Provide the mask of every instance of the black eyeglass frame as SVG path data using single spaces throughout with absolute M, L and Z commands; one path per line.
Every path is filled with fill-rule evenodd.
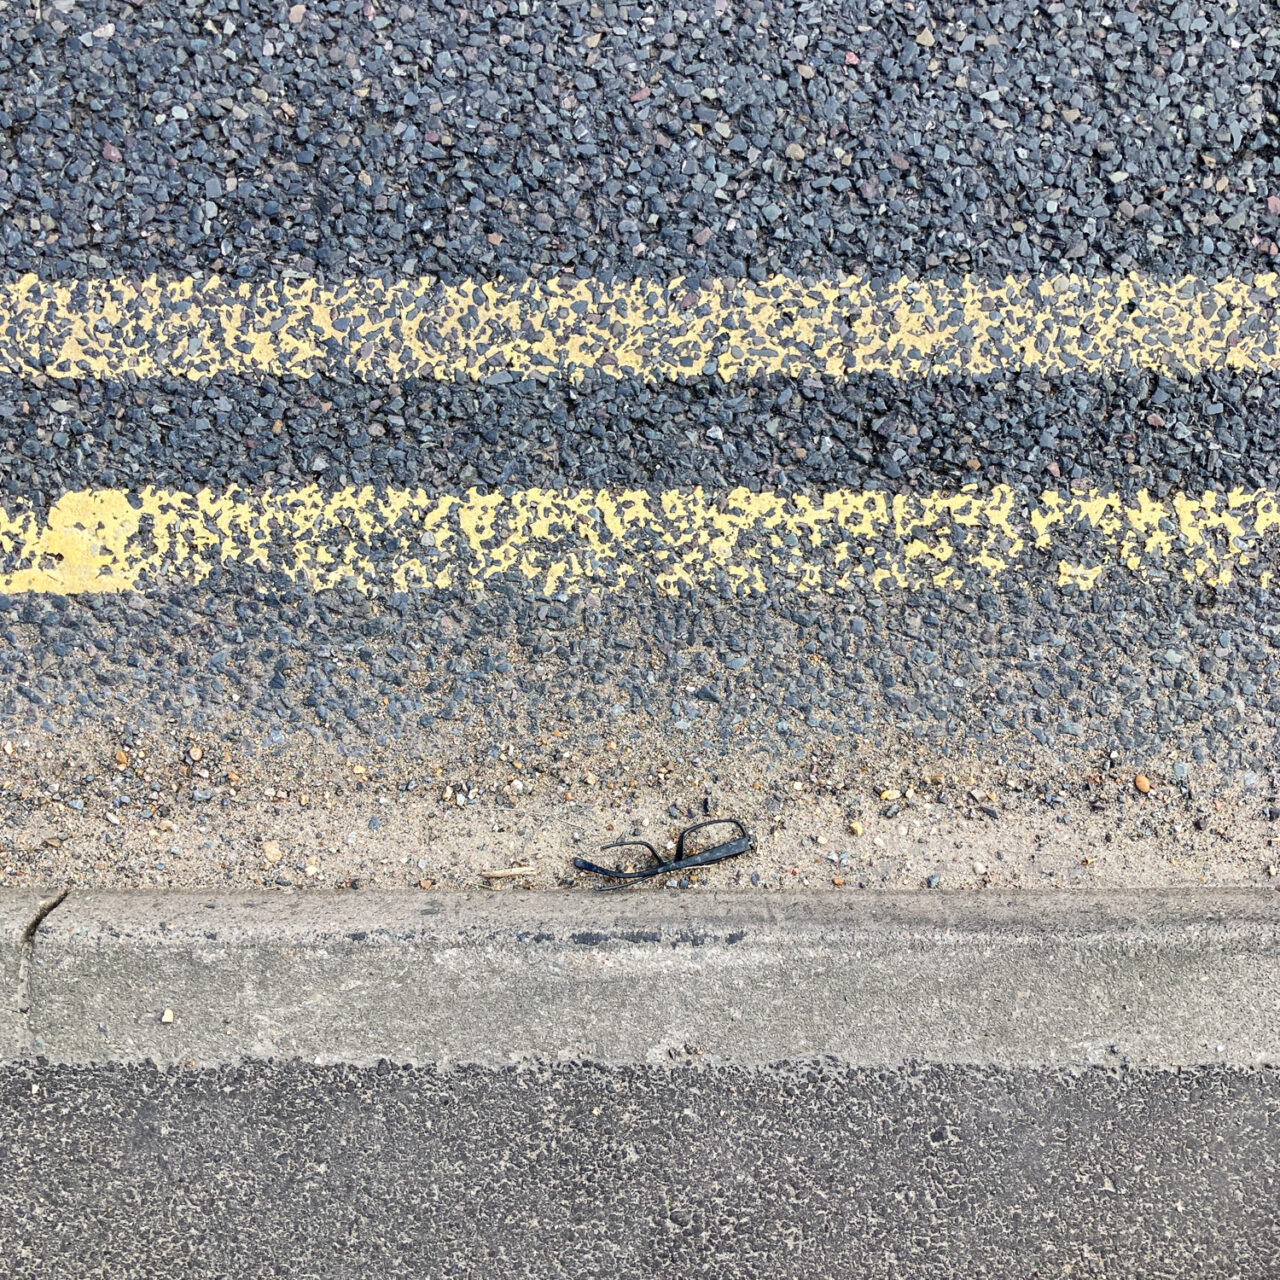
M 662 875 L 678 874 L 685 871 L 707 866 L 754 850 L 757 841 L 740 820 L 731 817 L 703 821 L 683 829 L 678 836 L 674 858 L 665 861 L 650 842 L 638 839 L 623 839 L 601 846 L 601 852 L 622 848 L 641 847 L 648 851 L 656 865 L 632 872 L 606 868 L 583 858 L 575 858 L 572 863 L 576 869 L 605 876 L 618 883 L 597 886 L 597 892 L 625 888 L 628 884 Z M 738 835 L 693 854 L 686 854 L 686 840 L 695 832 L 719 825 L 730 825 L 737 829 Z

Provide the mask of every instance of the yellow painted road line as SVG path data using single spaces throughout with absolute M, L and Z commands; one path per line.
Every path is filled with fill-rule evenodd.
M 1269 369 L 1279 367 L 1276 275 L 1208 282 L 1190 278 L 1170 283 L 1133 275 L 1093 279 L 1073 276 L 988 282 L 973 278 L 876 284 L 856 277 L 807 283 L 780 276 L 759 284 L 732 281 L 604 284 L 592 281 L 438 284 L 428 279 L 386 283 L 370 278 L 327 287 L 309 280 L 263 285 L 185 281 L 40 282 L 32 275 L 0 287 L 0 369 L 59 378 L 266 373 L 348 372 L 368 378 L 582 377 L 590 371 L 655 379 L 689 376 L 815 375 L 964 373 L 978 375 L 1030 366 L 1049 374 L 1078 369 Z
M 984 584 L 1056 582 L 1092 589 L 1108 574 L 1164 574 L 1223 586 L 1245 565 L 1267 586 L 1280 539 L 1280 497 L 1268 491 L 1122 499 L 1113 494 L 1046 492 L 1030 503 L 1003 486 L 984 496 L 970 491 L 920 497 L 840 490 L 813 497 L 765 492 L 523 490 L 510 495 L 429 496 L 421 491 L 357 489 L 326 493 L 314 487 L 270 495 L 103 490 L 66 493 L 43 519 L 30 512 L 0 517 L 0 592 L 112 592 L 202 581 L 218 564 L 276 570 L 315 588 L 350 587 L 367 591 L 484 586 L 500 579 L 531 590 L 651 588 L 671 594 L 691 585 L 754 592 L 833 592 L 932 585 L 968 589 Z

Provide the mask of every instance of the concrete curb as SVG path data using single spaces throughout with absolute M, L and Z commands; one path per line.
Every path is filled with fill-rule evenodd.
M 1130 1063 L 1167 1066 L 1280 1061 L 1280 894 L 1248 891 L 1171 894 L 756 896 L 711 893 L 554 896 L 513 892 L 451 895 L 277 894 L 242 897 L 137 892 L 72 895 L 41 923 L 31 942 L 25 1034 L 2 1042 L 5 1058 L 23 1057 L 23 1045 L 54 1062 L 144 1061 L 189 1066 L 286 1056 L 361 1065 L 376 1061 L 501 1064 L 526 1059 L 588 1058 L 611 1063 L 662 1063 L 690 1059 L 761 1063 L 829 1054 L 856 1066 L 914 1061 L 1046 1067 Z M 7 900 L 0 921 L 21 921 L 31 902 Z

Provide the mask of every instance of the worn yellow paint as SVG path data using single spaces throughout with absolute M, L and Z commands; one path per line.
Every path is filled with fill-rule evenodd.
M 1167 370 L 1280 368 L 1275 274 L 1211 282 L 1191 277 L 1170 282 L 1135 274 L 1127 276 L 873 281 L 860 277 L 806 281 L 778 276 L 759 283 L 726 280 L 603 283 L 570 279 L 518 283 L 354 280 L 328 286 L 308 279 L 254 284 L 209 280 L 47 282 L 30 275 L 0 287 L 0 369 L 63 378 L 180 375 L 195 379 L 223 373 L 309 374 L 341 370 L 361 377 L 582 378 L 590 373 L 651 379 L 702 376 L 817 375 L 962 373 L 980 375 L 1026 367 L 1052 374 L 1075 369 L 1144 368 Z
M 1280 530 L 1280 499 L 1270 491 L 1122 497 L 1109 493 L 1044 492 L 1031 501 L 1008 488 L 915 496 L 844 490 L 814 496 L 768 492 L 544 490 L 435 496 L 408 490 L 349 489 L 328 493 L 315 487 L 271 494 L 105 490 L 66 493 L 42 517 L 28 510 L 0 516 L 0 591 L 70 593 L 140 590 L 203 580 L 223 565 L 272 570 L 317 589 L 343 587 L 379 592 L 416 588 L 483 587 L 499 580 L 542 592 L 647 586 L 671 595 L 692 586 L 746 592 L 833 592 L 926 586 L 1037 585 L 1047 581 L 1091 589 L 1110 573 L 1167 575 L 1223 586 L 1246 565 L 1266 585 Z

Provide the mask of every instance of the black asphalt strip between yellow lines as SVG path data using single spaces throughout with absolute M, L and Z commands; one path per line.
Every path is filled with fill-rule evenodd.
M 730 385 L 708 378 L 677 385 L 594 377 L 578 385 L 527 382 L 498 386 L 411 380 L 380 385 L 338 378 L 246 378 L 221 374 L 205 384 L 175 378 L 128 386 L 89 379 L 69 384 L 0 377 L 0 504 L 42 511 L 63 492 L 93 488 L 262 489 L 315 484 L 328 491 L 367 484 L 453 493 L 480 487 L 705 489 L 720 492 L 740 486 L 817 493 L 834 488 L 922 493 L 1006 485 L 1029 492 L 1070 483 L 1123 494 L 1267 488 L 1280 476 L 1280 376 L 1216 372 L 1187 379 L 1152 374 L 1043 376 L 1025 370 L 1005 376 L 895 379 L 873 374 L 842 381 L 777 377 Z

